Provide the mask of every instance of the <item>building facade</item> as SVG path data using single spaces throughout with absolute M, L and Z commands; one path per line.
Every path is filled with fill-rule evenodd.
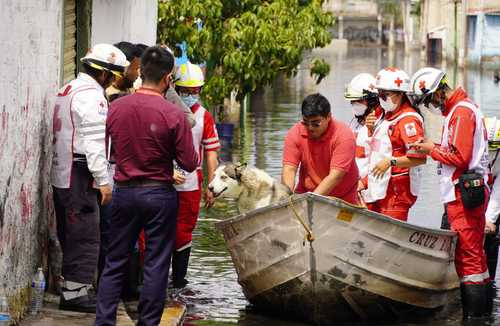
M 79 58 L 84 55 L 93 42 L 107 42 L 128 41 L 154 44 L 156 40 L 156 26 L 157 4 L 155 0 L 37 0 L 2 0 L 0 15 L 0 36 L 2 77 L 0 81 L 0 295 L 7 295 L 13 316 L 17 319 L 23 314 L 27 303 L 31 279 L 38 266 L 47 267 L 51 243 L 48 239 L 55 229 L 51 190 L 48 177 L 51 163 L 51 137 L 53 105 L 57 89 L 77 75 Z
M 500 0 L 420 0 L 421 16 L 420 20 L 421 44 L 424 50 L 423 54 L 429 64 L 444 64 L 448 61 L 456 61 L 459 66 L 500 66 Z

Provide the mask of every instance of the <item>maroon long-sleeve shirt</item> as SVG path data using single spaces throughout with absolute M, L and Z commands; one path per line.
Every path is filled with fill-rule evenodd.
M 198 158 L 193 145 L 191 128 L 183 111 L 165 100 L 161 95 L 150 90 L 139 90 L 135 93 L 113 101 L 109 109 L 106 124 L 106 141 L 111 140 L 111 152 L 116 164 L 114 180 L 121 182 L 133 179 L 146 179 L 162 181 L 173 183 L 173 159 L 177 162 L 181 168 L 189 172 L 196 170 Z

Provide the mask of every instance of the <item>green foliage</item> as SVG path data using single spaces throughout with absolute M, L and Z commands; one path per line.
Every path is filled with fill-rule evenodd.
M 323 12 L 320 0 L 205 0 L 198 1 L 185 0 L 173 0 L 159 3 L 158 39 L 162 42 L 173 45 L 186 39 L 188 46 L 188 54 L 193 62 L 207 62 L 207 76 L 204 91 L 206 100 L 211 103 L 219 103 L 233 91 L 237 92 L 239 98 L 261 86 L 271 83 L 281 73 L 291 76 L 296 74 L 298 65 L 302 62 L 304 51 L 326 45 L 332 40 L 328 29 L 333 25 L 333 17 L 328 13 Z M 317 79 L 322 80 L 321 73 L 328 72 L 329 66 L 319 60 L 314 71 L 320 73 Z M 198 30 L 195 20 L 200 19 L 203 23 L 203 28 Z

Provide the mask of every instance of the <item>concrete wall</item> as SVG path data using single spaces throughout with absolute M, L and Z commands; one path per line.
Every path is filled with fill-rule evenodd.
M 51 196 L 49 192 L 48 175 L 50 160 L 50 131 L 54 96 L 58 89 L 61 45 L 61 20 L 62 0 L 2 0 L 0 14 L 0 66 L 2 70 L 0 81 L 0 295 L 5 291 L 9 297 L 12 311 L 18 315 L 23 306 L 29 284 L 33 274 L 42 261 L 42 257 L 47 256 L 47 225 L 51 210 Z
M 148 45 L 152 45 L 156 44 L 157 21 L 157 0 L 93 0 L 92 29 L 92 44 L 101 43 L 114 43 L 122 41 L 128 41 L 134 43 L 143 43 Z

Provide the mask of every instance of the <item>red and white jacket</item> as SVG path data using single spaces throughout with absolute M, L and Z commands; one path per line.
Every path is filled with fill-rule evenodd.
M 194 116 L 195 124 L 192 130 L 193 140 L 193 144 L 197 152 L 199 160 L 197 170 L 189 173 L 180 169 L 174 160 L 174 168 L 182 171 L 186 177 L 186 180 L 183 184 L 175 185 L 176 191 L 191 191 L 198 190 L 203 160 L 203 154 L 207 151 L 217 151 L 220 147 L 219 139 L 213 117 L 204 107 L 197 103 L 190 108 Z
M 445 119 L 440 146 L 435 146 L 430 155 L 434 160 L 439 162 L 438 171 L 440 178 L 440 185 L 441 199 L 443 203 L 453 202 L 456 198 L 455 193 L 455 185 L 460 175 L 466 170 L 474 170 L 484 176 L 485 184 L 488 180 L 488 152 L 487 133 L 485 128 L 481 111 L 471 102 L 466 93 L 462 88 L 457 88 L 445 104 Z
M 78 77 L 60 89 L 55 102 L 53 121 L 53 156 L 51 174 L 51 184 L 58 188 L 69 188 L 71 183 L 71 171 L 75 153 L 85 157 L 89 169 L 97 186 L 101 186 L 109 183 L 108 172 L 108 162 L 106 158 L 105 139 L 105 125 L 108 109 L 108 103 L 104 95 L 104 89 L 91 76 L 81 72 Z

